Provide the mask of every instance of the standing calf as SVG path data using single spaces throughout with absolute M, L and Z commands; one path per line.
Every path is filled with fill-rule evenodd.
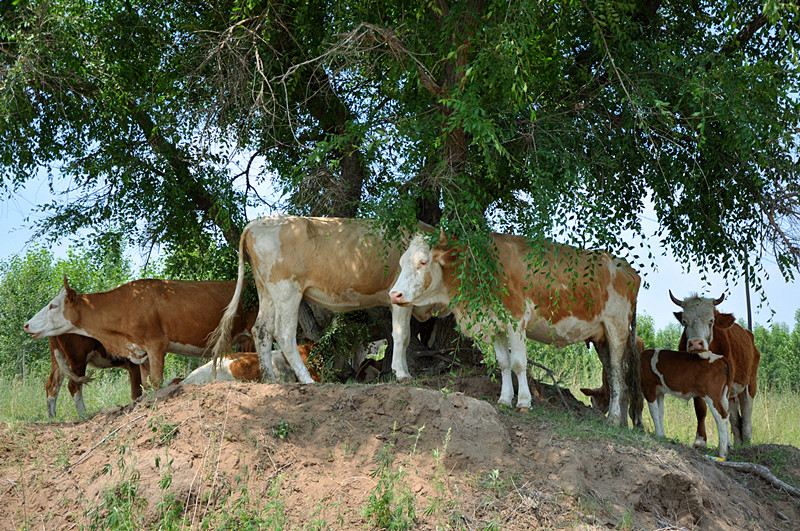
M 663 396 L 668 393 L 686 400 L 697 397 L 703 400 L 709 407 L 716 423 L 719 437 L 718 456 L 724 459 L 730 445 L 730 437 L 728 427 L 728 394 L 731 388 L 733 374 L 729 363 L 725 358 L 713 354 L 707 359 L 691 353 L 658 349 L 650 349 L 643 352 L 640 357 L 642 394 L 647 402 L 657 436 L 664 437 L 664 411 Z

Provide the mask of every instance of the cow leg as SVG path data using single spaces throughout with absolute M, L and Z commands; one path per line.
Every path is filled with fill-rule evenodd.
M 664 424 L 664 407 L 663 402 L 664 394 L 657 394 L 656 399 L 652 402 L 648 402 L 648 408 L 654 424 L 655 432 L 656 436 L 661 437 L 665 437 Z
M 727 415 L 724 419 L 722 415 L 717 409 L 717 407 L 708 396 L 704 396 L 702 399 L 710 409 L 713 417 L 717 426 L 719 443 L 718 452 L 719 457 L 725 459 L 730 444 L 730 440 Z
M 86 410 L 83 398 L 82 391 L 82 384 L 71 380 L 68 383 L 68 388 L 72 396 L 74 404 L 79 415 L 83 417 L 86 413 Z
M 271 299 L 267 297 L 260 297 L 259 308 L 258 314 L 251 331 L 259 361 L 259 365 L 261 376 L 261 381 L 265 383 L 272 383 L 277 381 L 272 362 L 273 336 L 273 327 L 275 323 L 275 309 Z
M 623 366 L 623 358 L 625 351 L 624 343 L 619 341 L 608 338 L 607 344 L 596 345 L 602 362 L 605 357 L 608 361 L 608 366 L 605 368 L 608 376 L 609 390 L 610 394 L 609 399 L 609 408 L 607 420 L 610 424 L 617 426 L 622 425 L 627 427 L 628 400 L 626 394 L 627 386 L 625 382 Z M 607 357 L 599 351 L 603 349 L 607 349 Z M 607 335 L 611 334 L 607 329 Z
M 693 401 L 697 422 L 696 437 L 693 446 L 696 448 L 705 448 L 707 444 L 707 436 L 705 424 L 705 420 L 707 415 L 707 408 L 705 402 L 700 397 L 695 397 Z
M 51 371 L 46 384 L 47 412 L 49 418 L 55 418 L 57 410 L 57 399 L 64 377 L 59 368 L 51 349 Z
M 743 404 L 741 399 L 742 395 L 747 395 L 745 390 L 736 397 L 731 400 L 732 406 L 730 409 L 730 420 L 734 445 L 741 445 L 744 439 L 743 434 L 743 417 L 741 408 Z
M 752 437 L 752 421 L 753 399 L 750 395 L 747 388 L 738 396 L 738 402 L 740 403 L 741 413 L 741 442 L 744 444 L 749 444 Z
M 143 390 L 150 388 L 150 367 L 149 362 L 145 361 L 144 363 L 138 365 L 138 369 L 140 376 L 140 386 L 141 388 L 136 398 L 141 395 Z
M 393 355 L 392 360 L 392 369 L 397 380 L 403 380 L 410 379 L 411 375 L 407 363 L 407 350 L 410 340 L 410 321 L 412 310 L 411 306 L 403 307 L 395 304 L 391 304 L 392 324 Z
M 138 367 L 132 364 L 126 364 L 125 368 L 129 374 L 131 395 L 131 399 L 135 400 L 142 395 L 142 372 L 141 368 L 144 367 L 147 362 L 138 366 Z
M 297 345 L 296 333 L 299 316 L 299 308 L 302 297 L 299 291 L 297 294 L 285 295 L 280 304 L 275 304 L 275 329 L 276 337 L 285 358 L 294 371 L 299 383 L 310 384 L 314 383 L 307 368 L 304 364 Z
M 510 369 L 517 375 L 518 385 L 517 409 L 521 411 L 527 411 L 531 404 L 531 395 L 528 384 L 527 373 L 527 354 L 525 336 L 521 326 L 519 326 L 515 331 L 513 326 L 509 326 L 507 335 L 508 339 L 508 346 L 510 353 Z
M 501 391 L 498 403 L 512 408 L 514 395 L 509 347 L 507 337 L 501 334 L 495 337 L 493 344 L 495 352 L 496 360 L 501 371 Z

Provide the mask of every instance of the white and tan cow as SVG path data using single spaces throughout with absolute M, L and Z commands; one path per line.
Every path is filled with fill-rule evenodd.
M 749 442 L 752 435 L 752 415 L 753 401 L 757 391 L 757 375 L 760 358 L 760 353 L 754 342 L 754 334 L 735 323 L 733 314 L 719 312 L 715 307 L 724 300 L 724 295 L 716 299 L 700 297 L 694 293 L 683 300 L 676 298 L 670 290 L 670 299 L 683 310 L 674 314 L 684 329 L 677 349 L 693 352 L 711 351 L 724 357 L 730 364 L 733 375 L 733 382 L 729 394 L 731 400 L 730 419 L 735 445 Z M 705 428 L 706 406 L 703 401 L 695 398 L 694 403 L 697 420 L 697 431 L 694 445 L 700 447 L 705 446 L 707 437 Z
M 100 342 L 109 354 L 128 359 L 137 365 L 149 361 L 151 382 L 159 386 L 163 379 L 164 357 L 167 352 L 193 357 L 208 356 L 210 345 L 206 341 L 216 327 L 223 312 L 235 289 L 235 284 L 230 281 L 221 282 L 209 281 L 196 282 L 158 279 L 145 279 L 133 281 L 107 292 L 79 294 L 69 286 L 65 276 L 64 287 L 57 296 L 24 325 L 24 330 L 35 338 L 56 336 L 71 333 L 93 338 Z M 251 311 L 247 323 L 241 306 L 236 306 L 232 320 L 233 334 L 239 338 L 249 336 L 247 325 L 254 319 L 255 310 Z
M 210 361 L 194 370 L 183 379 L 177 379 L 172 382 L 183 385 L 201 385 L 211 383 L 215 381 L 225 382 L 242 381 L 260 382 L 262 378 L 258 357 L 255 352 L 245 352 L 227 355 L 217 361 L 216 370 L 214 370 L 214 360 Z M 294 371 L 286 359 L 279 350 L 273 350 L 271 358 L 273 369 L 279 381 L 284 382 L 297 382 Z M 308 357 L 314 345 L 312 342 L 298 346 L 299 352 L 304 363 L 308 369 L 313 380 L 318 383 L 320 379 L 318 371 L 308 365 Z
M 270 358 L 274 339 L 294 370 L 300 383 L 313 383 L 297 349 L 296 340 L 299 307 L 303 298 L 334 312 L 344 312 L 378 306 L 390 306 L 392 313 L 394 352 L 392 367 L 398 379 L 410 378 L 406 357 L 412 311 L 418 319 L 423 320 L 430 316 L 431 308 L 403 308 L 391 305 L 388 290 L 396 277 L 401 250 L 385 241 L 380 230 L 374 222 L 362 219 L 301 217 L 278 215 L 253 220 L 243 230 L 239 247 L 239 270 L 236 290 L 215 334 L 214 359 L 219 358 L 230 350 L 230 325 L 241 297 L 245 270 L 245 260 L 249 260 L 259 296 L 259 314 L 252 329 L 262 374 L 272 382 L 276 379 Z M 419 223 L 418 230 L 433 230 L 429 226 Z
M 593 342 L 609 376 L 610 390 L 609 422 L 615 424 L 626 423 L 627 399 L 623 365 L 631 365 L 638 375 L 638 350 L 634 350 L 635 306 L 641 278 L 627 263 L 604 252 L 580 250 L 569 246 L 551 244 L 541 252 L 534 253 L 527 240 L 517 236 L 493 234 L 492 238 L 502 270 L 504 289 L 502 302 L 510 316 L 510 323 L 494 318 L 477 323 L 459 306 L 450 306 L 463 331 L 471 335 L 492 339 L 502 376 L 501 404 L 511 405 L 514 397 L 512 370 L 518 377 L 517 408 L 526 409 L 532 402 L 527 380 L 526 338 L 560 347 L 579 342 Z M 465 250 L 453 245 L 442 235 L 437 245 L 433 248 L 422 235 L 416 235 L 400 261 L 401 272 L 389 295 L 395 305 L 420 304 L 448 305 L 461 286 L 456 273 L 469 266 L 464 261 Z M 626 348 L 634 363 L 626 363 Z
M 80 415 L 84 415 L 86 411 L 83 398 L 82 385 L 88 382 L 93 378 L 86 375 L 87 368 L 101 369 L 112 368 L 119 368 L 128 371 L 131 391 L 131 398 L 134 400 L 142 395 L 142 366 L 146 375 L 148 369 L 147 364 L 137 365 L 127 359 L 109 354 L 100 342 L 91 338 L 75 334 L 65 334 L 49 338 L 51 361 L 51 371 L 46 385 L 47 407 L 48 416 L 52 418 L 56 416 L 56 410 L 57 400 L 62 383 L 65 377 L 68 381 L 68 388 L 72 396 L 75 407 Z

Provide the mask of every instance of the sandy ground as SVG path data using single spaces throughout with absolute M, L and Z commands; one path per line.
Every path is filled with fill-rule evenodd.
M 497 529 L 575 528 L 580 529 L 800 529 L 800 501 L 752 474 L 725 469 L 691 448 L 640 434 L 611 438 L 594 433 L 605 429 L 593 412 L 569 396 L 574 421 L 563 416 L 564 405 L 543 386 L 534 386 L 534 407 L 526 414 L 495 406 L 500 387 L 484 375 L 460 377 L 444 376 L 410 384 L 326 385 L 219 383 L 198 387 L 169 386 L 124 407 L 102 412 L 78 423 L 20 423 L 0 426 L 0 529 L 71 529 L 112 527 L 116 512 L 130 499 L 140 526 L 147 529 L 162 521 L 165 507 L 176 507 L 192 528 L 228 526 L 246 527 L 247 518 L 258 517 L 287 529 L 367 529 L 372 527 L 364 509 L 377 494 L 409 501 L 417 517 L 413 529 L 485 529 L 494 523 Z M 732 457 L 780 467 L 781 477 L 800 485 L 800 450 L 786 446 L 757 446 L 735 451 Z

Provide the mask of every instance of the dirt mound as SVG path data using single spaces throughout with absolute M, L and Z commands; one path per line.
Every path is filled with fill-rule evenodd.
M 657 444 L 642 432 L 611 429 L 567 393 L 564 397 L 573 413 L 565 415 L 563 402 L 548 387 L 534 384 L 535 404 L 528 414 L 494 406 L 500 387 L 485 376 L 445 377 L 416 382 L 424 388 L 397 384 L 365 385 L 215 384 L 199 387 L 168 387 L 131 405 L 102 412 L 83 422 L 19 424 L 0 428 L 0 528 L 109 528 L 125 518 L 144 528 L 171 519 L 198 528 L 264 527 L 278 529 L 368 528 L 381 522 L 406 520 L 413 529 L 467 529 L 594 528 L 779 529 L 800 528 L 800 511 L 797 501 L 756 477 L 723 468 L 691 449 L 671 443 Z M 800 481 L 800 452 L 796 448 L 767 446 L 742 449 L 768 466 L 779 464 L 784 481 Z

